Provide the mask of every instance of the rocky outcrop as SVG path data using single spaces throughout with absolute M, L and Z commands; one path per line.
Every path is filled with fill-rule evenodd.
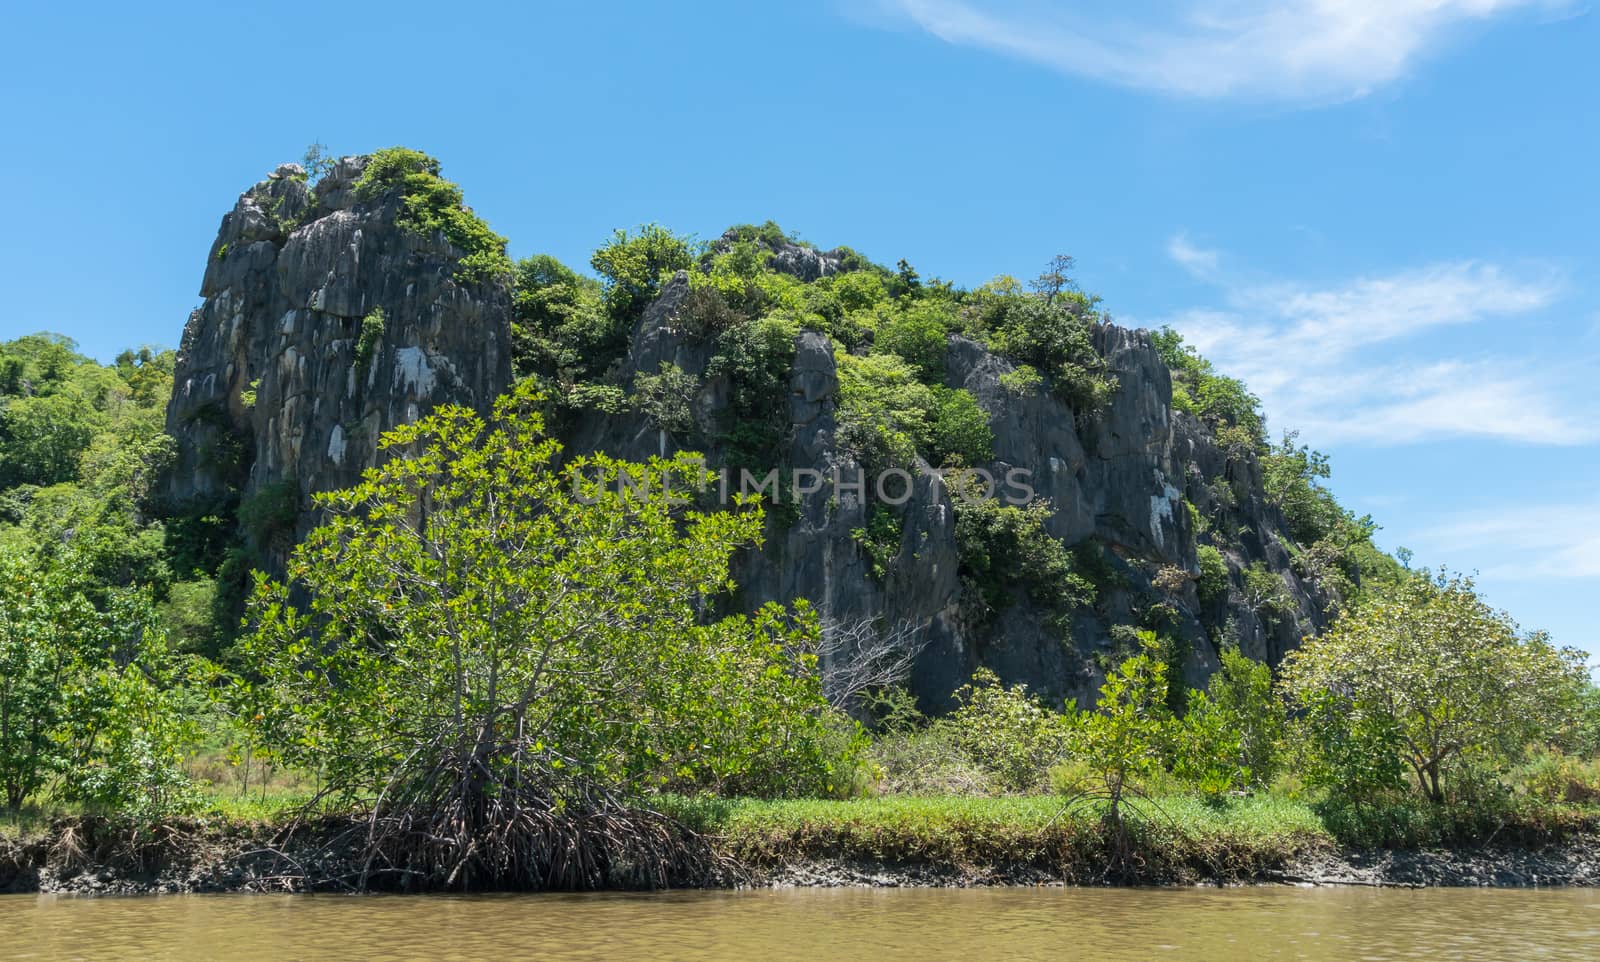
M 1073 613 L 1070 635 L 1064 638 L 1056 616 L 1023 598 L 985 619 L 975 619 L 961 579 L 951 492 L 924 464 L 904 504 L 901 548 L 880 577 L 855 534 L 866 525 L 876 492 L 851 486 L 862 468 L 835 440 L 837 379 L 833 343 L 817 332 L 800 333 L 790 373 L 785 471 L 811 472 L 822 486 L 790 498 L 771 511 L 765 547 L 741 557 L 736 569 L 742 606 L 807 598 L 826 621 L 847 625 L 870 619 L 885 631 L 903 623 L 917 626 L 926 645 L 909 683 L 929 707 L 942 707 L 978 666 L 990 667 L 1006 682 L 1024 682 L 1047 698 L 1091 700 L 1115 651 L 1127 649 L 1126 626 L 1147 625 L 1160 605 L 1161 632 L 1180 641 L 1183 675 L 1197 685 L 1218 666 L 1219 645 L 1236 643 L 1251 657 L 1273 661 L 1326 620 L 1329 600 L 1295 575 L 1281 517 L 1265 503 L 1253 452 L 1229 456 L 1200 422 L 1172 409 L 1170 374 L 1145 333 L 1106 324 L 1094 329 L 1094 343 L 1121 385 L 1108 409 L 1089 418 L 1046 393 L 1017 395 L 1000 383 L 1013 365 L 972 340 L 951 336 L 946 357 L 947 386 L 969 389 L 989 416 L 996 460 L 983 466 L 998 480 L 1015 471 L 1055 510 L 1047 525 L 1052 535 L 1096 558 L 1098 596 L 1093 606 Z M 718 462 L 716 439 L 729 388 L 720 377 L 706 377 L 713 345 L 679 326 L 677 315 L 689 285 L 680 273 L 636 324 L 623 378 L 671 363 L 702 381 L 693 405 L 697 425 L 691 437 L 673 437 L 638 414 L 588 414 L 568 436 L 569 449 L 639 459 L 695 448 Z M 1235 584 L 1225 597 L 1202 601 L 1195 584 L 1198 564 L 1190 507 L 1239 533 L 1224 552 Z M 1286 610 L 1268 612 L 1244 593 L 1241 572 L 1259 561 L 1284 581 Z M 1181 583 L 1158 585 L 1163 569 L 1183 575 Z
M 802 490 L 783 488 L 762 548 L 737 559 L 738 607 L 806 598 L 832 623 L 912 627 L 925 644 L 909 682 L 929 707 L 941 707 L 979 665 L 1054 699 L 1090 699 L 1114 653 L 1127 650 L 1131 626 L 1156 627 L 1175 640 L 1185 679 L 1197 685 L 1216 667 L 1222 644 L 1238 644 L 1251 656 L 1274 661 L 1327 618 L 1330 601 L 1294 571 L 1283 520 L 1265 499 L 1253 452 L 1224 451 L 1208 427 L 1173 408 L 1169 373 L 1145 333 L 1105 324 L 1093 329 L 1094 344 L 1120 385 L 1107 409 L 1087 417 L 1046 392 L 1016 393 L 1001 381 L 1013 365 L 980 344 L 955 335 L 947 341 L 947 385 L 973 393 L 994 432 L 994 461 L 982 466 L 998 479 L 1017 471 L 1054 508 L 1047 530 L 1074 550 L 1097 586 L 1095 601 L 1063 619 L 1020 592 L 999 611 L 975 613 L 974 593 L 963 583 L 952 494 L 932 470 L 917 471 L 897 512 L 901 539 L 893 558 L 869 557 L 858 534 L 868 524 L 876 493 L 838 437 L 836 348 L 822 333 L 801 332 L 794 345 L 779 469 L 807 473 Z M 287 529 L 259 555 L 270 566 L 281 565 L 286 548 L 314 522 L 307 495 L 350 484 L 378 460 L 378 435 L 448 401 L 483 409 L 511 383 L 509 281 L 462 281 L 455 271 L 462 254 L 440 234 L 422 235 L 398 225 L 402 197 L 358 195 L 364 160 L 346 157 L 312 189 L 299 168 L 288 164 L 243 194 L 223 222 L 207 263 L 200 307 L 185 329 L 167 421 L 179 449 L 165 492 L 175 505 L 276 492 L 289 495 Z M 697 379 L 692 431 L 673 436 L 639 413 L 581 415 L 563 431 L 568 450 L 642 459 L 692 447 L 716 463 L 732 385 L 712 371 L 713 342 L 679 321 L 690 283 L 680 272 L 638 318 L 619 372 L 620 384 L 671 363 Z M 849 254 L 760 239 L 769 267 L 809 280 L 849 269 Z M 1217 532 L 1230 577 L 1228 590 L 1200 595 L 1197 518 Z M 1282 580 L 1283 594 L 1268 608 L 1247 589 L 1243 573 L 1254 564 Z
M 348 485 L 377 460 L 379 435 L 447 401 L 484 408 L 510 383 L 510 293 L 507 279 L 465 283 L 454 276 L 461 254 L 440 233 L 421 235 L 396 224 L 403 200 L 393 193 L 360 201 L 354 188 L 364 170 L 363 158 L 344 158 L 312 188 L 299 165 L 285 165 L 243 194 L 224 219 L 210 253 L 201 290 L 205 302 L 189 319 L 181 344 L 166 427 L 178 441 L 176 465 L 166 479 L 166 496 L 175 507 L 240 491 L 246 499 L 277 486 L 304 506 L 308 494 Z M 302 509 L 295 532 L 304 533 L 313 516 Z

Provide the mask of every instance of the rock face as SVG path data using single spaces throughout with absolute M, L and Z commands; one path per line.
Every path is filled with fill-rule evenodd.
M 1156 627 L 1179 642 L 1183 674 L 1197 685 L 1216 667 L 1220 644 L 1239 644 L 1246 654 L 1273 662 L 1326 620 L 1330 601 L 1293 570 L 1283 519 L 1266 502 L 1253 453 L 1224 452 L 1208 428 L 1172 407 L 1170 375 L 1145 333 L 1101 324 L 1092 337 L 1120 386 L 1107 410 L 1085 418 L 1048 393 L 1018 395 L 1000 382 L 1012 364 L 969 339 L 948 339 L 946 386 L 970 390 L 986 413 L 995 436 L 992 476 L 1018 472 L 1054 509 L 1048 531 L 1094 564 L 1095 602 L 1071 613 L 1070 630 L 1020 592 L 1000 611 L 974 616 L 973 591 L 963 586 L 952 495 L 934 473 L 921 470 L 909 483 L 898 555 L 876 566 L 854 534 L 867 525 L 875 493 L 852 484 L 862 468 L 836 440 L 837 379 L 833 344 L 818 332 L 798 335 L 789 380 L 784 461 L 823 483 L 785 502 L 770 513 L 766 545 L 737 559 L 738 607 L 807 598 L 830 622 L 912 627 L 926 642 L 909 682 L 928 707 L 939 708 L 979 665 L 1052 699 L 1091 699 L 1111 653 L 1127 648 L 1129 626 Z M 508 281 L 461 282 L 453 275 L 461 254 L 440 235 L 422 236 L 398 226 L 399 196 L 357 197 L 364 160 L 346 157 L 311 190 L 298 166 L 286 165 L 244 193 L 224 221 L 207 263 L 200 307 L 185 328 L 167 422 L 179 452 L 165 489 L 174 503 L 288 491 L 290 520 L 273 545 L 257 545 L 270 568 L 314 521 L 306 495 L 350 484 L 376 460 L 378 435 L 447 401 L 484 409 L 511 384 Z M 673 437 L 640 414 L 584 414 L 565 433 L 568 450 L 642 459 L 692 446 L 718 464 L 717 428 L 729 405 L 730 383 L 708 373 L 714 345 L 678 322 L 689 278 L 680 272 L 636 321 L 619 383 L 670 362 L 699 380 L 691 436 Z M 1226 529 L 1229 590 L 1199 595 L 1195 517 Z M 846 269 L 844 253 L 767 243 L 767 265 L 807 280 Z M 1243 572 L 1254 564 L 1280 578 L 1287 592 L 1272 612 L 1248 591 Z
M 189 318 L 181 344 L 166 429 L 178 440 L 177 461 L 166 482 L 166 497 L 176 506 L 224 496 L 235 489 L 247 499 L 272 489 L 292 495 L 301 507 L 294 535 L 303 534 L 313 517 L 305 508 L 308 494 L 348 485 L 377 460 L 378 435 L 447 401 L 485 408 L 510 383 L 509 282 L 460 283 L 452 274 L 461 255 L 440 233 L 424 237 L 395 224 L 403 200 L 394 194 L 359 201 L 354 188 L 364 169 L 363 158 L 344 158 L 311 189 L 299 165 L 285 165 L 245 192 L 224 219 L 209 256 L 201 293 L 206 302 Z M 282 561 L 282 537 L 268 559 Z
M 1086 419 L 1049 394 L 1015 395 L 999 382 L 1014 366 L 975 342 L 953 335 L 947 344 L 947 385 L 972 391 L 995 432 L 995 460 L 984 467 L 998 480 L 1014 472 L 1055 508 L 1047 530 L 1067 545 L 1087 548 L 1102 568 L 1096 604 L 1073 614 L 1071 636 L 1064 638 L 1052 615 L 1022 598 L 989 618 L 975 619 L 961 579 L 952 495 L 930 469 L 915 476 L 903 508 L 903 534 L 898 554 L 878 577 L 853 532 L 866 526 L 876 492 L 851 488 L 862 467 L 835 442 L 836 366 L 831 341 L 815 331 L 800 333 L 790 374 L 786 466 L 825 480 L 817 491 L 801 492 L 785 509 L 770 511 L 765 549 L 747 552 L 735 568 L 743 607 L 805 597 L 825 620 L 848 626 L 870 619 L 883 629 L 909 623 L 927 642 L 909 682 L 926 706 L 948 708 L 950 695 L 980 665 L 1053 699 L 1091 700 L 1103 678 L 1104 656 L 1127 644 L 1117 627 L 1146 624 L 1158 603 L 1170 606 L 1161 632 L 1180 639 L 1185 679 L 1198 686 L 1218 665 L 1219 645 L 1236 643 L 1249 656 L 1274 663 L 1302 637 L 1325 623 L 1330 602 L 1292 570 L 1283 519 L 1265 503 L 1254 454 L 1230 459 L 1200 421 L 1172 409 L 1170 374 L 1145 333 L 1101 324 L 1093 340 L 1121 385 L 1108 410 Z M 694 439 L 674 438 L 638 414 L 584 416 L 567 439 L 570 448 L 638 460 L 687 448 L 703 450 L 717 464 L 716 428 L 730 388 L 721 377 L 707 376 L 713 346 L 678 327 L 676 315 L 690 286 L 681 272 L 637 322 L 622 378 L 671 363 L 703 382 L 693 405 L 697 426 Z M 1196 537 L 1186 501 L 1238 532 L 1235 546 L 1224 551 L 1235 586 L 1226 596 L 1202 601 L 1194 581 L 1198 573 Z M 1283 580 L 1288 610 L 1270 614 L 1243 592 L 1240 572 L 1258 561 Z M 1156 587 L 1163 567 L 1183 573 L 1181 586 Z

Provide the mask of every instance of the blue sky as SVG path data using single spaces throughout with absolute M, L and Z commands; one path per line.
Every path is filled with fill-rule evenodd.
M 0 46 L 0 166 L 8 224 L 0 234 L 1 336 L 56 329 L 104 359 L 126 344 L 176 345 L 219 220 L 241 190 L 316 139 L 345 154 L 401 143 L 433 152 L 518 256 L 545 250 L 579 266 L 613 228 L 654 220 L 707 238 L 731 223 L 770 218 L 822 245 L 847 243 L 883 262 L 906 257 L 922 272 L 973 286 L 1000 272 L 1028 276 L 1056 251 L 1076 255 L 1081 279 L 1123 323 L 1175 325 L 1264 398 L 1274 429 L 1292 427 L 1333 457 L 1335 491 L 1383 523 L 1382 543 L 1413 547 L 1420 563 L 1476 570 L 1490 600 L 1563 642 L 1600 652 L 1600 495 L 1600 281 L 1600 16 L 1581 4 L 1532 0 L 1190 0 L 1139 5 L 1008 0 L 799 1 L 786 4 L 346 4 L 237 10 L 216 3 L 10 8 Z

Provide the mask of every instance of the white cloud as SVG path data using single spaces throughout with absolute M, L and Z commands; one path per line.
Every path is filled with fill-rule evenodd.
M 1175 261 L 1193 276 L 1204 279 L 1216 275 L 1220 266 L 1220 255 L 1218 251 L 1196 247 L 1190 243 L 1186 236 L 1180 233 L 1169 240 L 1168 253 Z
M 1224 307 L 1186 311 L 1164 319 L 1224 372 L 1242 379 L 1261 397 L 1274 425 L 1298 428 L 1317 443 L 1399 444 L 1454 437 L 1477 437 L 1556 445 L 1579 444 L 1597 439 L 1592 401 L 1574 405 L 1570 397 L 1589 397 L 1582 391 L 1563 393 L 1550 364 L 1536 371 L 1527 362 L 1501 355 L 1489 361 L 1451 356 L 1444 331 L 1527 314 L 1554 304 L 1562 289 L 1561 276 L 1550 270 L 1512 270 L 1493 264 L 1462 260 L 1379 276 L 1358 278 L 1329 288 L 1284 281 L 1238 284 L 1217 276 Z M 1179 237 L 1169 250 L 1177 264 L 1192 272 L 1196 254 Z
M 1471 554 L 1503 559 L 1482 573 L 1485 577 L 1515 580 L 1576 579 L 1600 578 L 1600 501 L 1587 503 L 1536 505 L 1495 510 L 1493 514 L 1464 518 L 1418 533 L 1418 545 L 1434 556 Z
M 1142 4 L 1097 0 L 1067 4 L 1025 0 L 878 0 L 879 10 L 916 25 L 950 43 L 971 45 L 1105 82 L 1170 94 L 1200 97 L 1242 96 L 1268 100 L 1323 101 L 1356 98 L 1403 76 L 1413 64 L 1463 26 L 1521 9 L 1566 9 L 1564 0 L 1165 0 Z

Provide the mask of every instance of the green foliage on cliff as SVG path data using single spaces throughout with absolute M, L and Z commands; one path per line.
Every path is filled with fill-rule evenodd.
M 382 308 L 375 308 L 361 319 L 354 353 L 357 390 L 365 388 L 374 354 L 378 343 L 385 331 L 385 315 Z
M 1012 604 L 1019 589 L 1030 601 L 1056 613 L 1057 624 L 1063 630 L 1070 626 L 1070 613 L 1074 608 L 1094 602 L 1095 587 L 1077 572 L 1071 553 L 1047 531 L 1046 524 L 1052 513 L 1048 503 L 1039 499 L 1022 508 L 973 492 L 955 497 L 957 542 L 961 579 L 982 601 L 984 609 L 976 614 L 983 618 Z
M 1168 327 L 1152 333 L 1153 344 L 1172 374 L 1172 392 L 1174 408 L 1194 415 L 1215 428 L 1242 427 L 1256 447 L 1265 447 L 1265 420 L 1260 408 L 1260 401 L 1241 381 L 1218 374 L 1211 363 L 1185 344 L 1177 332 Z
M 506 239 L 496 233 L 464 203 L 461 187 L 440 177 L 441 168 L 437 160 L 421 152 L 402 147 L 393 147 L 373 153 L 354 191 L 360 199 L 372 201 L 394 190 L 402 197 L 402 209 L 397 222 L 403 227 L 420 234 L 442 233 L 449 242 L 464 253 L 455 270 L 455 279 L 467 283 L 475 283 L 510 274 L 512 265 L 505 252 Z
M 677 271 L 687 269 L 693 264 L 693 252 L 690 240 L 656 224 L 648 224 L 638 228 L 636 233 L 618 229 L 609 243 L 598 249 L 591 258 L 591 265 L 605 280 L 604 299 L 607 310 L 616 318 L 629 321 L 636 317 L 660 290 L 661 285 Z
M 1092 342 L 1091 329 L 1100 319 L 1097 297 L 1078 290 L 1061 273 L 1050 283 L 1047 275 L 1035 282 L 1036 291 L 1026 292 L 1014 278 L 1000 277 L 967 296 L 963 308 L 966 329 L 987 339 L 990 346 L 1018 364 L 1028 366 L 1047 378 L 1051 392 L 1088 420 L 1109 404 L 1119 384 Z

